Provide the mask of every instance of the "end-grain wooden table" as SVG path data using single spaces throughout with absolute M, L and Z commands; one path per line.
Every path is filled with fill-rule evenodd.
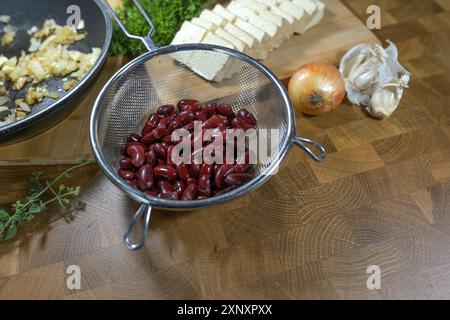
M 413 74 L 410 86 L 397 112 L 387 120 L 377 121 L 367 117 L 359 108 L 346 103 L 333 113 L 307 118 L 298 113 L 297 120 L 303 135 L 315 137 L 324 143 L 330 152 L 330 158 L 324 166 L 313 163 L 299 150 L 292 150 L 279 173 L 260 189 L 239 200 L 217 208 L 178 213 L 156 211 L 152 218 L 149 238 L 144 249 L 132 253 L 122 245 L 121 238 L 135 205 L 110 184 L 94 165 L 77 173 L 74 180 L 84 188 L 81 199 L 87 204 L 85 210 L 62 216 L 56 207 L 21 229 L 15 241 L 0 244 L 0 298 L 76 299 L 89 298 L 197 299 L 201 298 L 250 299 L 325 299 L 365 298 L 384 299 L 409 298 L 450 298 L 450 0 L 400 1 L 378 1 L 382 10 L 382 29 L 374 32 L 382 39 L 390 39 L 398 45 L 401 61 Z M 23 196 L 26 191 L 28 174 L 42 168 L 32 167 L 0 168 L 0 204 L 5 205 Z M 65 270 L 70 264 L 81 267 L 82 290 L 70 291 L 65 286 Z M 381 290 L 369 290 L 366 284 L 370 264 L 381 268 Z M 362 20 L 366 19 L 366 8 L 375 1 L 344 0 Z M 64 167 L 45 167 L 48 177 L 61 171 Z

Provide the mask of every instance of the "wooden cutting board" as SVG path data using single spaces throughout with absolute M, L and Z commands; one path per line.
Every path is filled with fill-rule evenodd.
M 344 5 L 340 1 L 332 0 L 324 0 L 326 7 L 326 14 L 321 23 L 303 35 L 294 36 L 271 54 L 264 62 L 280 79 L 287 79 L 301 66 L 306 63 L 317 60 L 323 60 L 338 63 L 342 54 L 358 43 L 380 43 L 379 39 Z M 21 143 L 10 146 L 0 148 L 0 166 L 39 165 L 72 164 L 79 163 L 92 157 L 88 136 L 88 123 L 90 110 L 99 91 L 106 82 L 120 67 L 126 63 L 126 59 L 119 57 L 117 58 L 109 58 L 105 67 L 95 82 L 89 89 L 89 94 L 72 115 L 52 129 L 36 137 Z M 108 0 L 112 3 L 117 3 L 117 0 Z

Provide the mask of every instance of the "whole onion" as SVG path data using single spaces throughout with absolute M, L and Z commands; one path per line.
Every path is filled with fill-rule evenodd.
M 295 107 L 304 113 L 310 115 L 316 115 L 334 110 L 343 100 L 345 96 L 345 84 L 338 69 L 334 66 L 328 63 L 320 62 L 314 62 L 303 66 L 291 77 L 288 88 L 290 97 Z

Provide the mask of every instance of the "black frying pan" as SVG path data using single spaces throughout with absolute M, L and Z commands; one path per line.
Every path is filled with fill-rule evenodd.
M 1 0 L 0 15 L 7 15 L 11 16 L 10 24 L 17 29 L 16 40 L 7 48 L 0 46 L 0 53 L 8 57 L 13 56 L 20 56 L 21 50 L 27 50 L 29 46 L 29 37 L 26 31 L 33 26 L 40 28 L 46 19 L 52 18 L 60 25 L 64 25 L 70 15 L 66 9 L 71 5 L 78 5 L 81 10 L 81 17 L 84 21 L 88 37 L 70 47 L 88 54 L 94 46 L 102 49 L 99 59 L 91 70 L 77 85 L 68 92 L 61 94 L 60 98 L 56 100 L 47 97 L 40 103 L 33 106 L 31 114 L 16 122 L 0 127 L 0 146 L 19 142 L 38 134 L 52 127 L 71 113 L 82 99 L 84 91 L 97 75 L 106 60 L 112 34 L 112 25 L 110 17 L 100 0 Z M 51 92 L 56 91 L 60 93 L 63 84 L 62 79 L 51 79 L 45 83 Z M 22 96 L 29 85 L 18 93 L 11 92 L 11 104 L 17 98 Z M 0 24 L 1 37 L 4 24 Z

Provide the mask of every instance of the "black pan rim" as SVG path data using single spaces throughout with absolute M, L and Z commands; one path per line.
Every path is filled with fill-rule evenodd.
M 88 87 L 94 79 L 106 61 L 111 43 L 112 39 L 113 27 L 109 12 L 105 7 L 101 0 L 93 0 L 96 5 L 98 6 L 102 13 L 104 18 L 106 29 L 106 34 L 101 51 L 101 53 L 95 64 L 91 69 L 74 88 L 61 98 L 34 114 L 31 114 L 17 121 L 0 127 L 0 138 L 3 136 L 10 136 L 17 132 L 27 129 L 29 127 L 36 126 L 38 122 L 46 118 L 58 109 L 64 107 L 63 105 L 74 99 Z

